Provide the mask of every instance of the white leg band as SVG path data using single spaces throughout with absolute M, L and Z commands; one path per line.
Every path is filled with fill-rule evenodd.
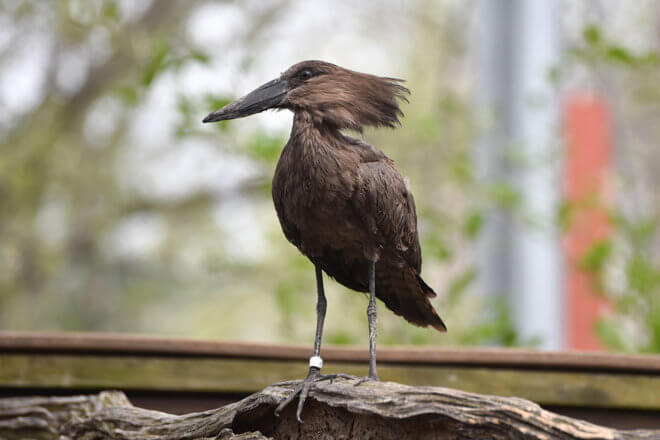
M 323 364 L 323 359 L 319 356 L 311 356 L 309 360 L 309 365 L 310 367 L 314 367 L 320 369 L 322 368 Z

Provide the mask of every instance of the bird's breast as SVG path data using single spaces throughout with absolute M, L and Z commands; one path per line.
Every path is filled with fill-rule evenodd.
M 356 215 L 352 203 L 356 182 L 357 162 L 330 152 L 303 160 L 294 161 L 284 150 L 273 179 L 273 198 L 277 213 L 285 235 L 306 255 L 310 257 L 321 255 L 327 247 L 342 250 L 354 254 L 363 252 L 365 243 L 368 239 L 363 223 Z

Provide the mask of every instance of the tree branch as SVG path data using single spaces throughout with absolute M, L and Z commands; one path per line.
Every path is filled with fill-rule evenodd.
M 238 402 L 213 410 L 179 416 L 133 407 L 122 392 L 103 392 L 97 395 L 70 397 L 49 397 L 0 399 L 0 437 L 7 439 L 120 439 L 127 440 L 184 439 L 261 440 L 270 438 L 359 439 L 524 439 L 535 440 L 564 439 L 568 440 L 585 439 L 638 440 L 659 438 L 660 432 L 647 430 L 625 431 L 603 427 L 552 413 L 527 400 L 469 393 L 441 387 L 413 387 L 391 382 L 367 382 L 355 387 L 358 378 L 343 376 L 335 379 L 315 383 L 303 412 L 304 423 L 300 426 L 295 420 L 295 405 L 291 404 L 278 419 L 273 410 L 293 390 L 297 380 L 275 384 Z

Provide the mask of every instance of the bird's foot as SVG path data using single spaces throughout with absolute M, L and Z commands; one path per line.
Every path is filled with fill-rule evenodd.
M 299 423 L 303 423 L 301 416 L 302 410 L 312 384 L 318 382 L 329 380 L 330 381 L 338 377 L 342 377 L 345 375 L 338 374 L 322 375 L 320 372 L 320 368 L 314 367 L 310 367 L 307 377 L 297 385 L 293 392 L 284 400 L 279 404 L 275 411 L 275 415 L 279 417 L 281 411 L 299 395 L 298 404 L 296 413 L 296 417 Z
M 364 383 L 366 382 L 373 381 L 379 381 L 377 374 L 373 373 L 358 380 L 354 385 L 355 386 L 359 386 Z

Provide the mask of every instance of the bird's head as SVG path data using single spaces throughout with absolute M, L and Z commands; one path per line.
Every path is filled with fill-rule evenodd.
M 314 123 L 338 129 L 352 129 L 361 131 L 364 126 L 381 126 L 394 127 L 400 123 L 399 119 L 403 114 L 399 106 L 399 100 L 407 101 L 406 96 L 410 91 L 401 84 L 402 80 L 394 78 L 380 77 L 349 70 L 333 64 L 321 61 L 303 61 L 291 67 L 276 79 L 264 84 L 253 91 L 207 116 L 202 122 L 213 122 L 244 117 L 269 109 L 288 109 L 294 112 L 306 112 Z

